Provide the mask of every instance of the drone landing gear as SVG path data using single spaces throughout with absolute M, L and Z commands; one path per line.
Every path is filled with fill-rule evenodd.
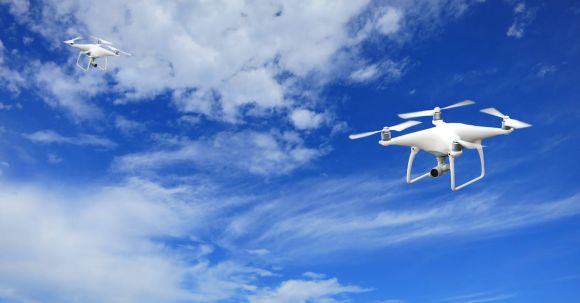
M 106 56 L 103 58 L 105 59 L 105 63 L 104 67 L 100 66 L 93 60 L 94 66 L 94 67 L 103 70 L 101 71 L 106 71 L 107 69 L 108 61 Z
M 458 190 L 467 186 L 483 178 L 485 174 L 485 170 L 484 157 L 482 146 L 475 148 L 477 149 L 480 160 L 481 170 L 480 176 L 477 177 L 458 186 L 455 186 L 455 157 L 454 155 L 450 153 L 449 156 L 450 169 L 451 179 L 451 189 L 454 191 Z
M 428 172 L 415 178 L 411 178 L 411 174 L 413 162 L 415 157 L 420 150 L 419 148 L 415 147 L 411 147 L 411 152 L 408 163 L 406 179 L 406 182 L 410 184 L 420 180 L 426 177 L 430 176 L 430 172 Z
M 480 146 L 477 149 L 479 155 L 481 167 L 481 174 L 477 177 L 458 186 L 455 185 L 455 157 L 459 155 L 452 153 L 450 153 L 446 156 L 437 157 L 438 166 L 430 171 L 423 174 L 417 177 L 413 178 L 411 176 L 412 168 L 415 157 L 420 150 L 419 148 L 415 147 L 411 147 L 411 152 L 409 158 L 406 178 L 406 182 L 410 184 L 425 178 L 429 176 L 437 177 L 444 173 L 447 169 L 450 171 L 451 179 L 451 189 L 455 191 L 465 187 L 483 178 L 485 174 L 484 157 L 483 150 Z M 449 158 L 449 165 L 447 168 L 446 158 Z M 440 167 L 440 172 L 436 169 Z
M 86 68 L 80 65 L 80 59 L 83 54 L 83 52 L 79 52 L 76 63 L 77 67 L 78 67 L 84 71 L 88 71 L 89 68 L 92 60 L 89 59 L 88 63 L 86 67 Z
M 89 58 L 86 67 L 80 65 L 80 61 L 81 57 L 84 53 L 83 52 L 79 52 L 79 56 L 78 54 L 76 65 L 85 72 L 89 70 L 92 65 L 93 68 L 97 68 L 103 71 L 106 71 L 108 63 L 107 57 L 106 56 L 104 57 L 105 61 L 105 63 L 104 67 L 98 65 L 96 61 L 96 58 L 90 57 Z

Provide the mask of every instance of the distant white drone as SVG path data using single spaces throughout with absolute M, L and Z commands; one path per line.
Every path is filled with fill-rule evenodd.
M 407 119 L 417 117 L 432 116 L 434 127 L 392 138 L 389 131 L 400 131 L 420 123 L 416 121 L 407 121 L 392 127 L 385 127 L 381 130 L 350 135 L 349 139 L 357 139 L 369 136 L 374 134 L 381 133 L 381 139 L 378 143 L 384 146 L 395 145 L 412 147 L 408 163 L 406 179 L 407 183 L 413 183 L 428 176 L 436 178 L 449 171 L 451 175 L 451 188 L 454 192 L 483 178 L 485 173 L 482 140 L 496 136 L 510 134 L 515 129 L 530 127 L 531 125 L 503 114 L 494 108 L 481 109 L 482 112 L 502 118 L 502 127 L 498 128 L 478 126 L 459 123 L 447 123 L 442 120 L 441 110 L 459 107 L 476 103 L 470 100 L 466 100 L 443 108 L 436 107 L 432 110 L 400 114 L 400 118 Z M 481 175 L 459 186 L 455 186 L 455 157 L 460 156 L 463 148 L 476 149 L 479 155 L 481 166 Z M 437 165 L 428 172 L 414 178 L 410 177 L 414 158 L 421 149 L 436 156 Z M 449 157 L 449 164 L 445 163 Z
M 107 69 L 107 57 L 112 56 L 119 56 L 122 54 L 129 56 L 133 56 L 131 54 L 120 50 L 114 47 L 112 43 L 101 38 L 93 37 L 92 38 L 96 39 L 96 44 L 77 44 L 76 41 L 84 38 L 81 37 L 76 37 L 76 38 L 69 40 L 63 42 L 67 44 L 80 50 L 77 59 L 76 65 L 82 70 L 87 71 L 91 66 L 94 68 L 98 68 L 104 71 Z M 79 63 L 80 59 L 83 54 L 87 56 L 89 59 L 86 67 L 81 66 Z M 97 65 L 96 59 L 105 57 L 105 62 L 104 67 Z

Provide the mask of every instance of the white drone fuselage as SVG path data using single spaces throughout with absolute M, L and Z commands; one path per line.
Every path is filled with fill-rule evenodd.
M 483 178 L 485 174 L 485 165 L 482 141 L 489 138 L 512 133 L 514 129 L 519 129 L 533 126 L 527 123 L 511 118 L 494 108 L 485 108 L 480 111 L 503 119 L 501 128 L 479 126 L 460 123 L 447 123 L 442 120 L 441 110 L 450 109 L 475 104 L 473 100 L 465 100 L 442 108 L 438 107 L 428 110 L 399 114 L 400 118 L 406 119 L 418 117 L 432 116 L 434 127 L 410 133 L 396 137 L 391 137 L 392 130 L 399 132 L 422 122 L 410 120 L 393 126 L 386 126 L 381 130 L 348 135 L 351 140 L 359 139 L 381 133 L 381 139 L 378 143 L 384 146 L 398 145 L 410 147 L 411 151 L 408 162 L 406 179 L 406 183 L 412 183 L 430 176 L 436 179 L 449 171 L 450 175 L 451 189 L 455 191 L 465 187 Z M 480 175 L 460 185 L 456 185 L 455 178 L 455 158 L 462 155 L 464 148 L 477 150 L 480 159 L 481 171 Z M 413 178 L 411 174 L 415 157 L 422 149 L 436 157 L 437 165 L 427 172 Z
M 447 123 L 439 119 L 432 122 L 435 126 L 427 129 L 384 140 L 379 141 L 379 144 L 386 146 L 394 145 L 411 147 L 411 152 L 408 163 L 406 179 L 407 183 L 413 183 L 429 176 L 435 178 L 439 177 L 448 172 L 451 174 L 451 189 L 454 191 L 465 187 L 481 179 L 485 176 L 485 164 L 483 151 L 482 140 L 501 135 L 510 134 L 515 129 L 509 127 L 499 128 L 471 125 L 460 123 Z M 461 155 L 463 148 L 476 149 L 480 159 L 481 171 L 480 175 L 460 185 L 456 185 L 455 170 L 455 158 Z M 427 172 L 422 174 L 417 177 L 412 177 L 412 168 L 415 157 L 422 150 L 423 150 L 435 156 L 437 161 L 437 165 Z
M 90 67 L 98 68 L 104 71 L 107 69 L 108 62 L 107 58 L 111 56 L 119 56 L 122 54 L 126 55 L 131 56 L 131 54 L 120 50 L 114 47 L 111 42 L 94 37 L 93 38 L 97 39 L 97 43 L 76 43 L 75 41 L 84 38 L 80 37 L 69 40 L 63 42 L 70 46 L 71 46 L 79 50 L 79 53 L 77 58 L 76 65 L 84 71 L 88 71 Z M 81 66 L 80 61 L 83 54 L 89 58 L 86 66 Z M 104 57 L 104 66 L 97 64 L 96 59 Z
M 119 54 L 112 51 L 103 47 L 99 44 L 78 44 L 74 43 L 72 44 L 68 44 L 73 47 L 78 49 L 83 53 L 89 57 L 93 59 L 99 58 L 107 56 L 119 56 Z
M 436 156 L 448 156 L 452 150 L 454 141 L 459 140 L 467 141 L 476 144 L 481 144 L 482 140 L 496 136 L 512 133 L 513 129 L 506 129 L 471 125 L 460 123 L 447 123 L 441 120 L 433 121 L 434 127 L 407 134 L 392 138 L 387 141 L 379 141 L 379 144 L 386 146 L 393 145 L 415 147 L 430 153 Z

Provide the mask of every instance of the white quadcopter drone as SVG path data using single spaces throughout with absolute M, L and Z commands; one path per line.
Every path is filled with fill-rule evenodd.
M 65 41 L 63 42 L 80 50 L 77 59 L 76 65 L 81 69 L 85 71 L 88 71 L 90 67 L 98 68 L 104 71 L 107 69 L 107 57 L 112 56 L 119 56 L 122 54 L 129 56 L 133 56 L 131 54 L 120 50 L 114 47 L 112 43 L 106 40 L 99 38 L 91 36 L 92 38 L 96 39 L 96 44 L 77 44 L 76 41 L 82 39 L 82 37 L 77 37 L 73 39 Z M 89 58 L 86 67 L 81 66 L 79 63 L 80 59 L 83 54 Z M 104 57 L 105 61 L 104 67 L 97 65 L 96 59 Z
M 381 139 L 378 143 L 384 146 L 395 145 L 412 147 L 407 168 L 406 183 L 413 183 L 429 176 L 436 178 L 449 171 L 451 176 L 451 190 L 458 190 L 483 178 L 485 173 L 482 140 L 500 135 L 510 134 L 515 129 L 530 127 L 530 124 L 512 118 L 503 114 L 494 108 L 485 108 L 480 111 L 501 118 L 502 118 L 502 127 L 498 128 L 478 126 L 459 123 L 447 123 L 442 120 L 441 110 L 459 107 L 474 104 L 470 99 L 442 108 L 436 107 L 432 110 L 407 113 L 397 115 L 401 118 L 405 119 L 428 116 L 432 116 L 434 127 L 392 138 L 389 131 L 401 131 L 422 122 L 415 121 L 407 121 L 391 127 L 385 127 L 381 130 L 349 135 L 349 139 L 357 139 L 381 133 Z M 481 166 L 481 175 L 456 187 L 455 182 L 455 157 L 461 156 L 463 148 L 476 149 L 479 155 Z M 435 156 L 438 164 L 428 172 L 414 178 L 410 177 L 414 158 L 421 149 Z M 445 163 L 449 157 L 449 164 Z

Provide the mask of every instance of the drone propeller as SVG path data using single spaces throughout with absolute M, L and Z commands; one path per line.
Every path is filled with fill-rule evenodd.
M 431 110 L 420 111 L 401 114 L 397 115 L 401 118 L 406 119 L 418 117 L 432 116 L 435 112 L 440 112 L 440 110 L 449 109 L 464 106 L 474 104 L 475 102 L 470 100 L 467 100 L 460 102 L 441 108 L 437 107 Z
M 532 125 L 515 119 L 513 119 L 494 108 L 486 108 L 481 110 L 481 112 L 498 117 L 503 119 L 503 126 L 511 128 L 518 129 L 529 127 L 533 126 Z
M 410 120 L 412 121 L 407 121 L 394 126 L 389 127 L 385 127 L 386 129 L 396 131 L 402 131 L 408 128 L 421 123 L 422 122 L 416 121 L 414 121 Z M 349 139 L 354 140 L 354 139 L 358 139 L 366 137 L 382 132 L 384 129 L 381 130 L 368 132 L 356 134 L 353 134 L 349 135 Z
M 83 38 L 79 36 L 79 37 L 74 38 L 69 40 L 64 41 L 64 43 L 69 44 L 73 44 L 76 40 L 83 39 Z
M 93 36 L 91 36 L 92 38 L 97 40 L 97 44 L 102 44 L 113 45 L 113 43 L 109 41 Z
M 118 55 L 120 53 L 121 53 L 128 56 L 132 56 L 133 55 L 127 52 L 125 52 L 114 47 L 110 45 L 108 45 L 108 49 L 109 48 Z

